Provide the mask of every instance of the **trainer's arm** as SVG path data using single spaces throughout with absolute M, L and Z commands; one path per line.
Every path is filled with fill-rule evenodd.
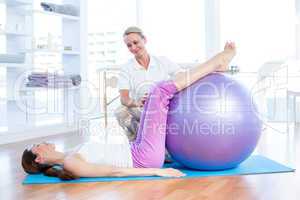
M 130 108 L 133 107 L 141 107 L 144 105 L 144 101 L 145 100 L 141 99 L 137 101 L 133 100 L 135 99 L 130 98 L 129 94 L 129 90 L 121 89 L 123 90 L 119 90 L 121 103 L 123 105 Z

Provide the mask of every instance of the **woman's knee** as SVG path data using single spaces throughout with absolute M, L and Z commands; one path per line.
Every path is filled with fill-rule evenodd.
M 177 91 L 173 89 L 175 88 L 175 86 L 171 81 L 162 81 L 158 83 L 150 90 L 149 95 L 153 94 L 156 95 L 162 95 L 171 96 Z

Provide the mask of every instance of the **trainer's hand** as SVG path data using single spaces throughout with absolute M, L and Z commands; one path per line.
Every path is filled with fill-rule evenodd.
M 145 103 L 148 98 L 148 93 L 145 93 L 144 96 L 143 96 L 136 102 L 136 106 L 139 107 L 143 107 Z

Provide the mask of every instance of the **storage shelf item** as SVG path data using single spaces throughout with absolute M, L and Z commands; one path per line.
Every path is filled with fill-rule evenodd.
M 78 90 L 81 88 L 77 86 L 73 86 L 75 87 L 25 87 L 19 90 L 19 92 L 36 92 L 40 91 L 53 90 L 66 90 L 64 89 L 71 90 Z
M 75 6 L 75 5 L 70 4 L 65 2 L 62 3 L 64 4 L 59 4 L 47 2 L 41 2 L 40 5 L 44 11 L 46 11 L 58 13 L 68 15 L 77 16 L 79 15 L 78 10 Z

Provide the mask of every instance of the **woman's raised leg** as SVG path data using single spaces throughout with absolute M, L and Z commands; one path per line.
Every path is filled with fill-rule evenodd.
M 165 153 L 165 146 L 167 119 L 167 115 L 169 107 L 169 103 L 175 93 L 185 88 L 210 73 L 217 71 L 225 71 L 229 63 L 235 55 L 235 45 L 232 43 L 226 43 L 224 50 L 206 62 L 186 71 L 176 75 L 173 81 L 168 81 L 162 82 L 157 85 L 149 92 L 149 96 L 145 104 L 143 112 L 141 116 L 140 126 L 138 130 L 136 141 L 131 143 L 131 148 L 134 167 L 160 167 L 163 165 Z
M 210 73 L 217 71 L 226 71 L 230 62 L 235 55 L 236 53 L 236 49 L 235 44 L 231 42 L 227 42 L 225 45 L 224 50 L 215 56 L 204 63 L 198 65 L 184 72 L 179 73 L 175 76 L 174 80 L 174 84 L 175 84 L 178 91 L 179 91 L 189 86 L 198 80 Z

